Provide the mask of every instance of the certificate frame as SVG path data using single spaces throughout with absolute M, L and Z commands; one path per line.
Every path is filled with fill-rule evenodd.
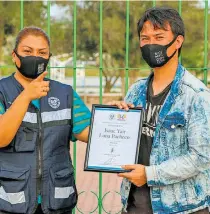
M 131 170 L 126 170 L 120 167 L 119 168 L 111 167 L 105 167 L 107 166 L 101 167 L 100 165 L 92 167 L 94 166 L 89 166 L 90 150 L 92 145 L 91 143 L 93 132 L 93 126 L 95 117 L 95 113 L 98 108 L 103 109 L 106 111 L 112 110 L 122 112 L 139 112 L 139 126 L 137 127 L 138 135 L 136 140 L 135 159 L 134 163 L 129 163 L 132 164 L 138 164 L 138 160 L 140 144 L 142 132 L 142 126 L 143 122 L 144 110 L 142 107 L 138 107 L 130 108 L 129 111 L 123 110 L 125 109 L 120 109 L 116 106 L 106 105 L 97 104 L 93 104 L 92 107 L 92 112 L 91 121 L 88 138 L 88 142 L 87 146 L 86 151 L 84 166 L 84 171 L 102 172 L 111 173 L 117 173 L 128 172 Z

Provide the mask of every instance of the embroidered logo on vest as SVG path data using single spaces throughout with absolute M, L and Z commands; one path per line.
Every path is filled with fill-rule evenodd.
M 48 97 L 48 103 L 51 107 L 55 109 L 59 107 L 60 105 L 60 100 L 58 98 L 54 97 L 50 97 L 49 99 Z

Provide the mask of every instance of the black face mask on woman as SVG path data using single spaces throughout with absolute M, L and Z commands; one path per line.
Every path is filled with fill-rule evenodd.
M 15 64 L 19 72 L 24 76 L 28 78 L 34 79 L 36 78 L 42 73 L 46 70 L 47 65 L 49 61 L 49 58 L 47 59 L 41 57 L 33 56 L 24 56 L 26 57 L 20 56 L 14 49 L 14 51 L 16 55 L 19 59 L 21 63 L 21 66 L 19 67 Z
M 149 44 L 145 45 L 142 47 L 140 47 L 142 54 L 143 59 L 144 59 L 151 68 L 160 67 L 161 67 L 167 63 L 175 54 L 177 50 L 175 50 L 173 54 L 169 57 L 167 55 L 167 50 L 175 41 L 177 37 L 175 37 L 169 44 L 165 45 L 153 44 Z

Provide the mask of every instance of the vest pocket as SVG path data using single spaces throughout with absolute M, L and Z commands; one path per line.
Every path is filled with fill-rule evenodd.
M 38 133 L 35 129 L 31 129 L 26 127 L 20 127 L 18 131 L 17 132 L 15 137 L 7 147 L 1 148 L 0 147 L 0 152 L 9 152 L 7 153 L 16 152 L 33 152 L 35 149 L 35 147 L 37 139 Z
M 52 167 L 51 166 L 50 173 L 49 194 L 49 209 L 53 210 L 57 210 L 66 208 L 73 209 L 75 206 L 77 202 L 78 195 L 77 194 L 77 190 L 75 184 L 74 178 L 73 167 L 71 169 L 70 167 L 62 168 L 62 164 L 59 164 Z
M 28 208 L 29 200 L 29 189 L 27 185 L 29 176 L 30 169 L 16 167 L 11 165 L 4 162 L 0 162 L 0 211 L 12 212 L 17 213 L 26 213 Z
M 20 127 L 16 135 L 15 142 L 15 151 L 18 152 L 33 152 L 35 149 L 35 147 L 37 139 L 37 132 L 36 130 L 25 127 Z

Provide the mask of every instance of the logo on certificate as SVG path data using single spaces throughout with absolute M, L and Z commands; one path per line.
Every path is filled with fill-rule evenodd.
M 114 151 L 114 148 L 111 149 L 111 154 L 114 153 L 115 149 Z
M 109 116 L 109 119 L 112 120 L 116 117 L 115 116 L 112 112 Z
M 118 114 L 117 116 L 117 120 L 124 121 L 126 120 L 126 114 Z

